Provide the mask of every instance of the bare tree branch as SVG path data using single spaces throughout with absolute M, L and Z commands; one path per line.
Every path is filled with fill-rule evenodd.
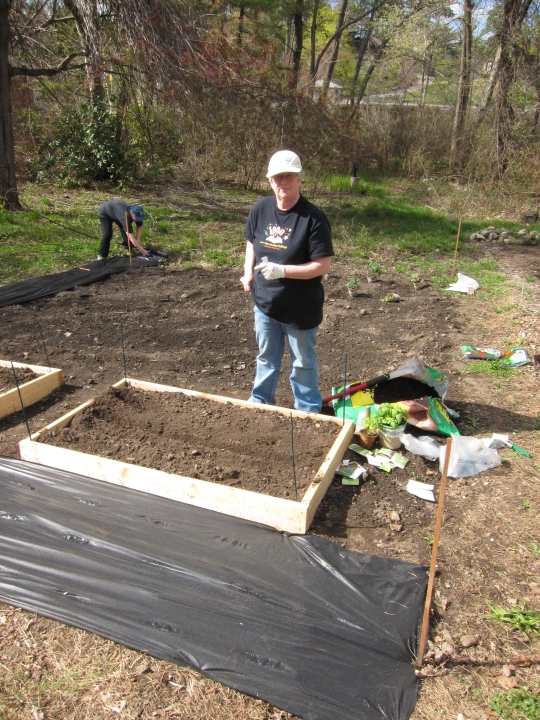
M 78 65 L 69 65 L 74 58 L 84 56 L 84 53 L 72 53 L 67 57 L 55 68 L 31 68 L 23 66 L 10 66 L 9 71 L 9 77 L 20 76 L 34 77 L 45 76 L 53 76 L 63 72 L 78 69 L 86 68 L 86 63 Z

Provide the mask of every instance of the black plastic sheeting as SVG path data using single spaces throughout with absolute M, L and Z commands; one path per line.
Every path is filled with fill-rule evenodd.
M 119 256 L 102 260 L 90 262 L 73 269 L 63 272 L 46 276 L 33 278 L 8 285 L 0 288 L 0 308 L 10 305 L 19 304 L 47 296 L 53 295 L 59 292 L 94 283 L 115 274 L 134 268 L 154 267 L 160 264 L 163 260 L 156 258 L 146 258 L 139 256 L 132 258 L 132 265 L 128 256 Z
M 410 717 L 416 699 L 417 681 L 412 663 L 427 581 L 426 569 L 409 563 L 355 553 L 318 536 L 289 536 L 272 528 L 80 476 L 0 456 L 0 600 L 92 632 L 158 658 L 192 666 L 208 677 L 309 720 L 404 720 Z

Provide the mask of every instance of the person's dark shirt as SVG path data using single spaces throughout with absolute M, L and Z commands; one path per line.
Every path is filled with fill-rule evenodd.
M 133 221 L 130 214 L 130 210 L 131 206 L 118 199 L 112 199 L 100 205 L 98 212 L 98 217 L 107 219 L 119 225 L 122 229 L 126 230 L 126 213 L 127 215 L 127 231 L 133 235 Z M 142 225 L 142 222 L 134 222 L 138 227 Z
M 269 196 L 257 202 L 250 211 L 244 232 L 245 239 L 252 243 L 257 265 L 266 257 L 272 262 L 285 265 L 298 265 L 333 255 L 330 225 L 325 214 L 302 196 L 293 208 L 286 211 L 278 210 L 274 196 Z M 279 322 L 301 329 L 311 329 L 321 324 L 324 298 L 321 276 L 305 280 L 286 278 L 271 281 L 265 280 L 261 272 L 255 271 L 251 289 L 252 300 L 261 311 Z

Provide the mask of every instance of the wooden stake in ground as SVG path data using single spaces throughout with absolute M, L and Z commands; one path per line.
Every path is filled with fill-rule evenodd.
M 439 539 L 443 513 L 446 484 L 449 463 L 452 445 L 452 439 L 450 436 L 447 440 L 444 466 L 440 486 L 438 506 L 432 551 L 430 570 L 422 624 L 418 655 L 416 664 L 419 668 L 422 666 L 429 624 L 429 617 L 436 565 Z
M 455 270 L 458 248 L 459 241 L 460 237 L 460 233 L 462 221 L 462 217 L 459 218 L 458 230 L 456 240 L 455 250 L 452 269 L 451 275 L 452 279 L 455 275 Z
M 131 244 L 130 241 L 128 231 L 128 220 L 127 211 L 125 214 L 125 227 L 128 244 L 128 249 L 130 262 L 130 266 L 132 266 Z

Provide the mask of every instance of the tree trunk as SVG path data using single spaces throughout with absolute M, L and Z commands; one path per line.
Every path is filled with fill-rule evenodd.
M 303 30 L 303 0 L 296 0 L 295 12 L 293 18 L 293 26 L 292 63 L 291 87 L 294 89 L 297 87 L 299 78 L 302 52 Z
M 420 105 L 423 109 L 425 106 L 431 73 L 432 66 L 433 52 L 432 49 L 426 59 L 424 58 L 423 68 L 422 83 L 422 88 L 420 101 Z
M 244 5 L 242 4 L 239 9 L 239 14 L 237 30 L 237 42 L 239 45 L 242 44 L 243 38 L 244 27 L 245 9 Z
M 464 0 L 463 13 L 463 30 L 460 69 L 455 113 L 452 136 L 450 158 L 450 172 L 453 173 L 460 164 L 460 157 L 463 151 L 463 140 L 471 92 L 472 37 L 472 18 L 473 4 L 472 0 Z
M 310 75 L 314 80 L 315 72 L 316 44 L 317 19 L 320 0 L 314 0 L 312 19 L 311 26 L 311 36 L 310 59 Z
M 355 93 L 361 67 L 368 47 L 372 32 L 372 28 L 371 24 L 374 17 L 374 11 L 370 18 L 370 24 L 363 39 L 358 53 L 354 76 L 352 81 L 350 93 L 349 103 L 351 107 L 354 106 Z
M 351 116 L 354 117 L 364 96 L 370 79 L 384 52 L 385 47 L 388 43 L 389 39 L 383 39 L 377 51 L 375 56 L 367 70 L 362 81 Z
M 321 94 L 323 97 L 327 95 L 330 84 L 338 57 L 341 34 L 338 34 L 340 30 L 344 25 L 345 15 L 347 10 L 348 0 L 340 0 L 338 11 L 338 18 L 336 24 L 336 36 L 333 45 L 332 53 L 327 66 L 327 69 L 322 88 L 322 92 Z
M 15 168 L 12 117 L 10 90 L 9 55 L 9 20 L 10 0 L 0 0 L 0 203 L 11 210 L 22 210 L 18 195 Z
M 517 48 L 519 41 L 518 35 L 531 4 L 532 0 L 504 0 L 502 24 L 499 33 L 499 44 L 482 100 L 474 118 L 465 132 L 465 139 L 463 143 L 462 166 L 466 162 L 471 152 L 474 135 L 484 120 L 498 80 L 498 90 L 496 104 L 496 151 L 499 168 L 499 175 L 503 175 L 507 166 L 509 146 L 514 115 L 513 108 L 511 104 L 511 93 L 514 79 L 517 54 Z

